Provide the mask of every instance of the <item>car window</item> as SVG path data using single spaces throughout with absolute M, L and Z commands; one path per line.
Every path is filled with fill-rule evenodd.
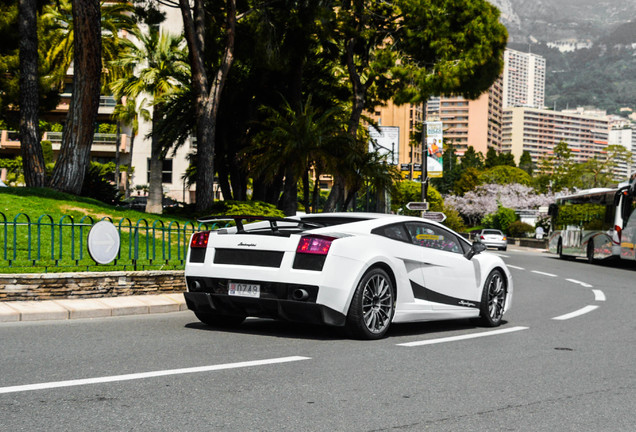
M 405 227 L 403 223 L 398 223 L 375 228 L 372 231 L 372 233 L 395 240 L 406 242 L 410 243 L 410 239 Z
M 464 251 L 457 237 L 450 232 L 445 230 L 442 228 L 424 223 L 415 223 L 406 223 L 407 230 L 410 235 L 413 244 L 424 247 L 434 249 L 457 253 L 463 253 Z
M 482 231 L 482 234 L 497 235 L 503 235 L 501 231 L 498 230 L 486 229 Z

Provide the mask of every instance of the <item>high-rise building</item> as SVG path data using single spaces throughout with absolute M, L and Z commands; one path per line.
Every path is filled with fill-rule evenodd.
M 607 148 L 609 136 L 609 119 L 605 116 L 596 116 L 524 107 L 514 107 L 504 109 L 502 151 L 512 153 L 518 163 L 523 152 L 528 150 L 535 164 L 547 155 L 551 154 L 555 146 L 562 141 L 568 144 L 571 151 L 574 162 L 583 162 L 589 159 L 602 154 Z
M 546 63 L 544 57 L 530 53 L 525 53 L 509 49 L 506 49 L 504 53 L 503 94 L 503 108 L 521 106 L 537 108 L 543 108 L 545 99 L 545 81 Z
M 432 121 L 438 120 L 443 122 L 444 143 L 453 145 L 457 154 L 461 156 L 471 146 L 477 151 L 481 152 L 485 155 L 489 148 L 493 148 L 499 152 L 501 148 L 502 126 L 502 81 L 499 77 L 488 91 L 483 93 L 480 97 L 474 100 L 469 100 L 460 96 L 432 98 L 427 105 L 427 120 Z

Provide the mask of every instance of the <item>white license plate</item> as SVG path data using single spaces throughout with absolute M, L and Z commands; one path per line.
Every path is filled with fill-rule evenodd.
M 229 282 L 228 291 L 228 295 L 237 296 L 256 298 L 260 298 L 260 285 L 256 284 L 237 283 L 233 282 Z

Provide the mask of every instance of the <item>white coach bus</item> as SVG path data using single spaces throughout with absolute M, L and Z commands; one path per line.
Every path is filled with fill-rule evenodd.
M 574 194 L 558 198 L 555 204 L 550 205 L 549 212 L 551 219 L 551 231 L 549 237 L 549 250 L 564 259 L 579 257 L 585 258 L 590 262 L 611 258 L 635 260 L 636 236 L 636 176 L 632 176 L 630 183 L 621 184 L 618 188 L 599 188 L 580 191 Z

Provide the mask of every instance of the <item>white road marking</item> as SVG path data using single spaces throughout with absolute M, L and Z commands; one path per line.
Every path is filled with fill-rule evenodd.
M 557 275 L 549 273 L 533 270 L 530 272 L 537 274 L 553 277 L 557 277 Z
M 560 316 L 551 319 L 556 320 L 565 320 L 577 317 L 584 314 L 588 313 L 598 308 L 600 306 L 596 305 L 589 305 L 585 307 L 571 313 Z
M 493 254 L 503 258 L 509 258 L 509 256 L 504 254 L 498 253 L 493 253 Z
M 518 326 L 519 327 L 514 327 L 497 330 L 493 331 L 478 333 L 469 334 L 465 335 L 442 338 L 419 341 L 399 344 L 396 344 L 399 346 L 412 347 L 457 341 L 502 334 L 524 330 L 528 329 L 528 327 L 524 327 Z
M 600 290 L 595 290 L 592 290 L 595 296 L 595 300 L 598 301 L 606 301 L 606 297 L 604 293 Z
M 521 270 L 525 270 L 525 268 L 512 265 L 509 265 L 508 263 L 507 267 L 510 268 Z
M 593 287 L 593 285 L 573 279 L 565 279 L 568 281 L 573 283 L 578 284 L 584 287 L 589 288 Z
M 306 360 L 310 359 L 309 357 L 293 356 L 287 357 L 223 364 L 177 369 L 165 370 L 149 372 L 81 379 L 16 386 L 4 387 L 0 387 L 0 394 L 57 388 L 124 381 L 174 375 L 214 371 L 257 366 Z

